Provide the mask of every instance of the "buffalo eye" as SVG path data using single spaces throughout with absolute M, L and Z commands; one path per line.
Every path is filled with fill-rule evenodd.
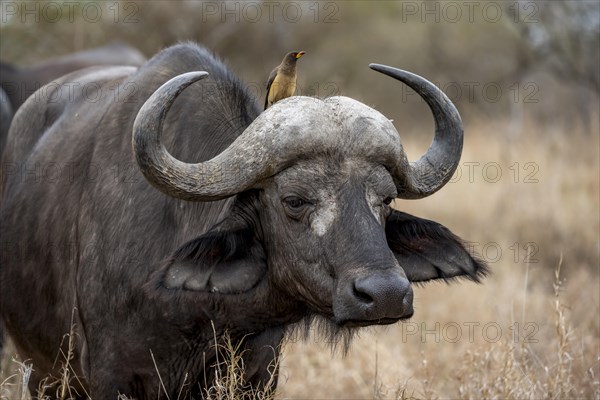
M 283 203 L 286 211 L 289 216 L 294 219 L 299 219 L 303 216 L 304 212 L 311 203 L 297 196 L 288 196 L 283 199 Z
M 285 199 L 285 201 L 288 207 L 292 209 L 296 209 L 300 208 L 306 204 L 306 202 L 302 199 L 298 197 L 290 197 Z
M 388 218 L 391 213 L 391 204 L 394 200 L 396 196 L 387 196 L 383 201 L 383 205 L 381 208 L 382 217 L 382 221 L 384 221 Z

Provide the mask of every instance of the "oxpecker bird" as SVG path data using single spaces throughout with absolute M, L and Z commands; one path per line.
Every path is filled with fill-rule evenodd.
M 306 53 L 303 50 L 298 52 L 289 52 L 278 66 L 274 68 L 269 77 L 267 85 L 264 109 L 266 110 L 269 106 L 282 99 L 292 96 L 296 89 L 296 66 L 297 60 Z

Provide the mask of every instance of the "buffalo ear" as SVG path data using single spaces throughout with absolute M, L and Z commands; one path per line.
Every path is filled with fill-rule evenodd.
M 447 280 L 459 277 L 464 277 L 477 282 L 488 273 L 486 263 L 469 253 L 463 241 L 444 226 L 433 221 L 423 219 L 401 212 L 393 210 L 386 222 L 386 234 L 388 245 L 392 251 L 411 282 L 422 282 L 434 279 L 442 279 Z
M 235 294 L 245 292 L 256 286 L 266 274 L 267 268 L 266 259 L 262 245 L 256 238 L 253 229 L 247 226 L 233 226 L 226 220 L 205 234 L 186 243 L 176 251 L 166 263 L 159 273 L 158 280 L 158 286 L 167 289 L 176 289 L 188 291 L 207 292 L 226 294 Z

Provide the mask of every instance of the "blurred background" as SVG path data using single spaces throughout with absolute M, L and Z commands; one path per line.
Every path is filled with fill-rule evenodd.
M 284 54 L 294 49 L 308 51 L 300 66 L 300 94 L 323 96 L 341 93 L 377 106 L 392 118 L 398 110 L 398 87 L 390 88 L 389 81 L 367 70 L 370 62 L 385 63 L 417 72 L 440 86 L 458 104 L 465 118 L 510 116 L 522 121 L 526 114 L 555 127 L 582 125 L 589 129 L 600 86 L 598 65 L 599 33 L 599 7 L 596 1 L 539 2 L 533 1 L 497 2 L 419 2 L 413 1 L 365 2 L 205 1 L 107 1 L 76 1 L 71 4 L 56 2 L 16 2 L 2 0 L 0 55 L 2 60 L 25 66 L 50 58 L 119 41 L 133 45 L 149 58 L 163 48 L 181 41 L 191 40 L 203 44 L 228 62 L 238 75 L 249 84 L 264 84 L 272 68 L 280 62 Z M 419 101 L 404 102 L 403 108 L 413 115 Z M 523 128 L 514 122 L 506 133 L 520 134 Z
M 416 313 L 409 324 L 365 331 L 346 357 L 328 351 L 329 346 L 316 337 L 304 342 L 292 339 L 285 347 L 278 395 L 282 398 L 477 398 L 484 397 L 509 398 L 600 398 L 600 220 L 599 183 L 600 3 L 596 1 L 263 1 L 108 1 L 38 2 L 2 1 L 0 9 L 0 60 L 25 68 L 50 58 L 119 41 L 139 49 L 148 58 L 169 45 L 188 40 L 201 43 L 227 62 L 236 74 L 254 90 L 262 104 L 267 76 L 289 50 L 303 50 L 308 53 L 298 62 L 298 94 L 321 97 L 342 94 L 363 101 L 393 120 L 411 159 L 416 159 L 429 147 L 434 125 L 429 110 L 413 91 L 367 68 L 371 62 L 391 65 L 420 74 L 438 85 L 457 105 L 465 124 L 465 148 L 457 174 L 444 189 L 423 201 L 395 201 L 395 207 L 442 223 L 464 238 L 489 264 L 494 274 L 482 284 L 433 284 L 416 289 Z M 5 373 L 13 366 L 5 362 Z

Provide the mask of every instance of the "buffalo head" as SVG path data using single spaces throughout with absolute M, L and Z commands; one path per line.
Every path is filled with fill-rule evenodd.
M 486 268 L 469 255 L 459 239 L 441 225 L 399 212 L 390 207 L 395 198 L 416 199 L 431 195 L 448 182 L 456 168 L 462 151 L 463 129 L 459 114 L 449 99 L 431 83 L 415 74 L 372 63 L 371 68 L 404 82 L 420 94 L 433 112 L 436 128 L 433 142 L 426 154 L 414 163 L 408 162 L 397 131 L 389 120 L 377 111 L 355 100 L 345 97 L 318 99 L 297 96 L 279 102 L 256 118 L 230 146 L 211 160 L 195 164 L 184 163 L 172 157 L 161 143 L 163 123 L 174 100 L 187 86 L 207 76 L 207 72 L 191 72 L 175 77 L 158 89 L 140 110 L 134 125 L 133 147 L 136 159 L 146 178 L 158 189 L 171 196 L 191 201 L 214 201 L 236 195 L 231 214 L 209 232 L 186 246 L 166 265 L 160 284 L 167 288 L 218 293 L 239 293 L 255 287 L 266 277 L 272 290 L 277 290 L 285 300 L 344 327 L 391 323 L 413 316 L 411 282 L 466 276 L 476 281 Z

